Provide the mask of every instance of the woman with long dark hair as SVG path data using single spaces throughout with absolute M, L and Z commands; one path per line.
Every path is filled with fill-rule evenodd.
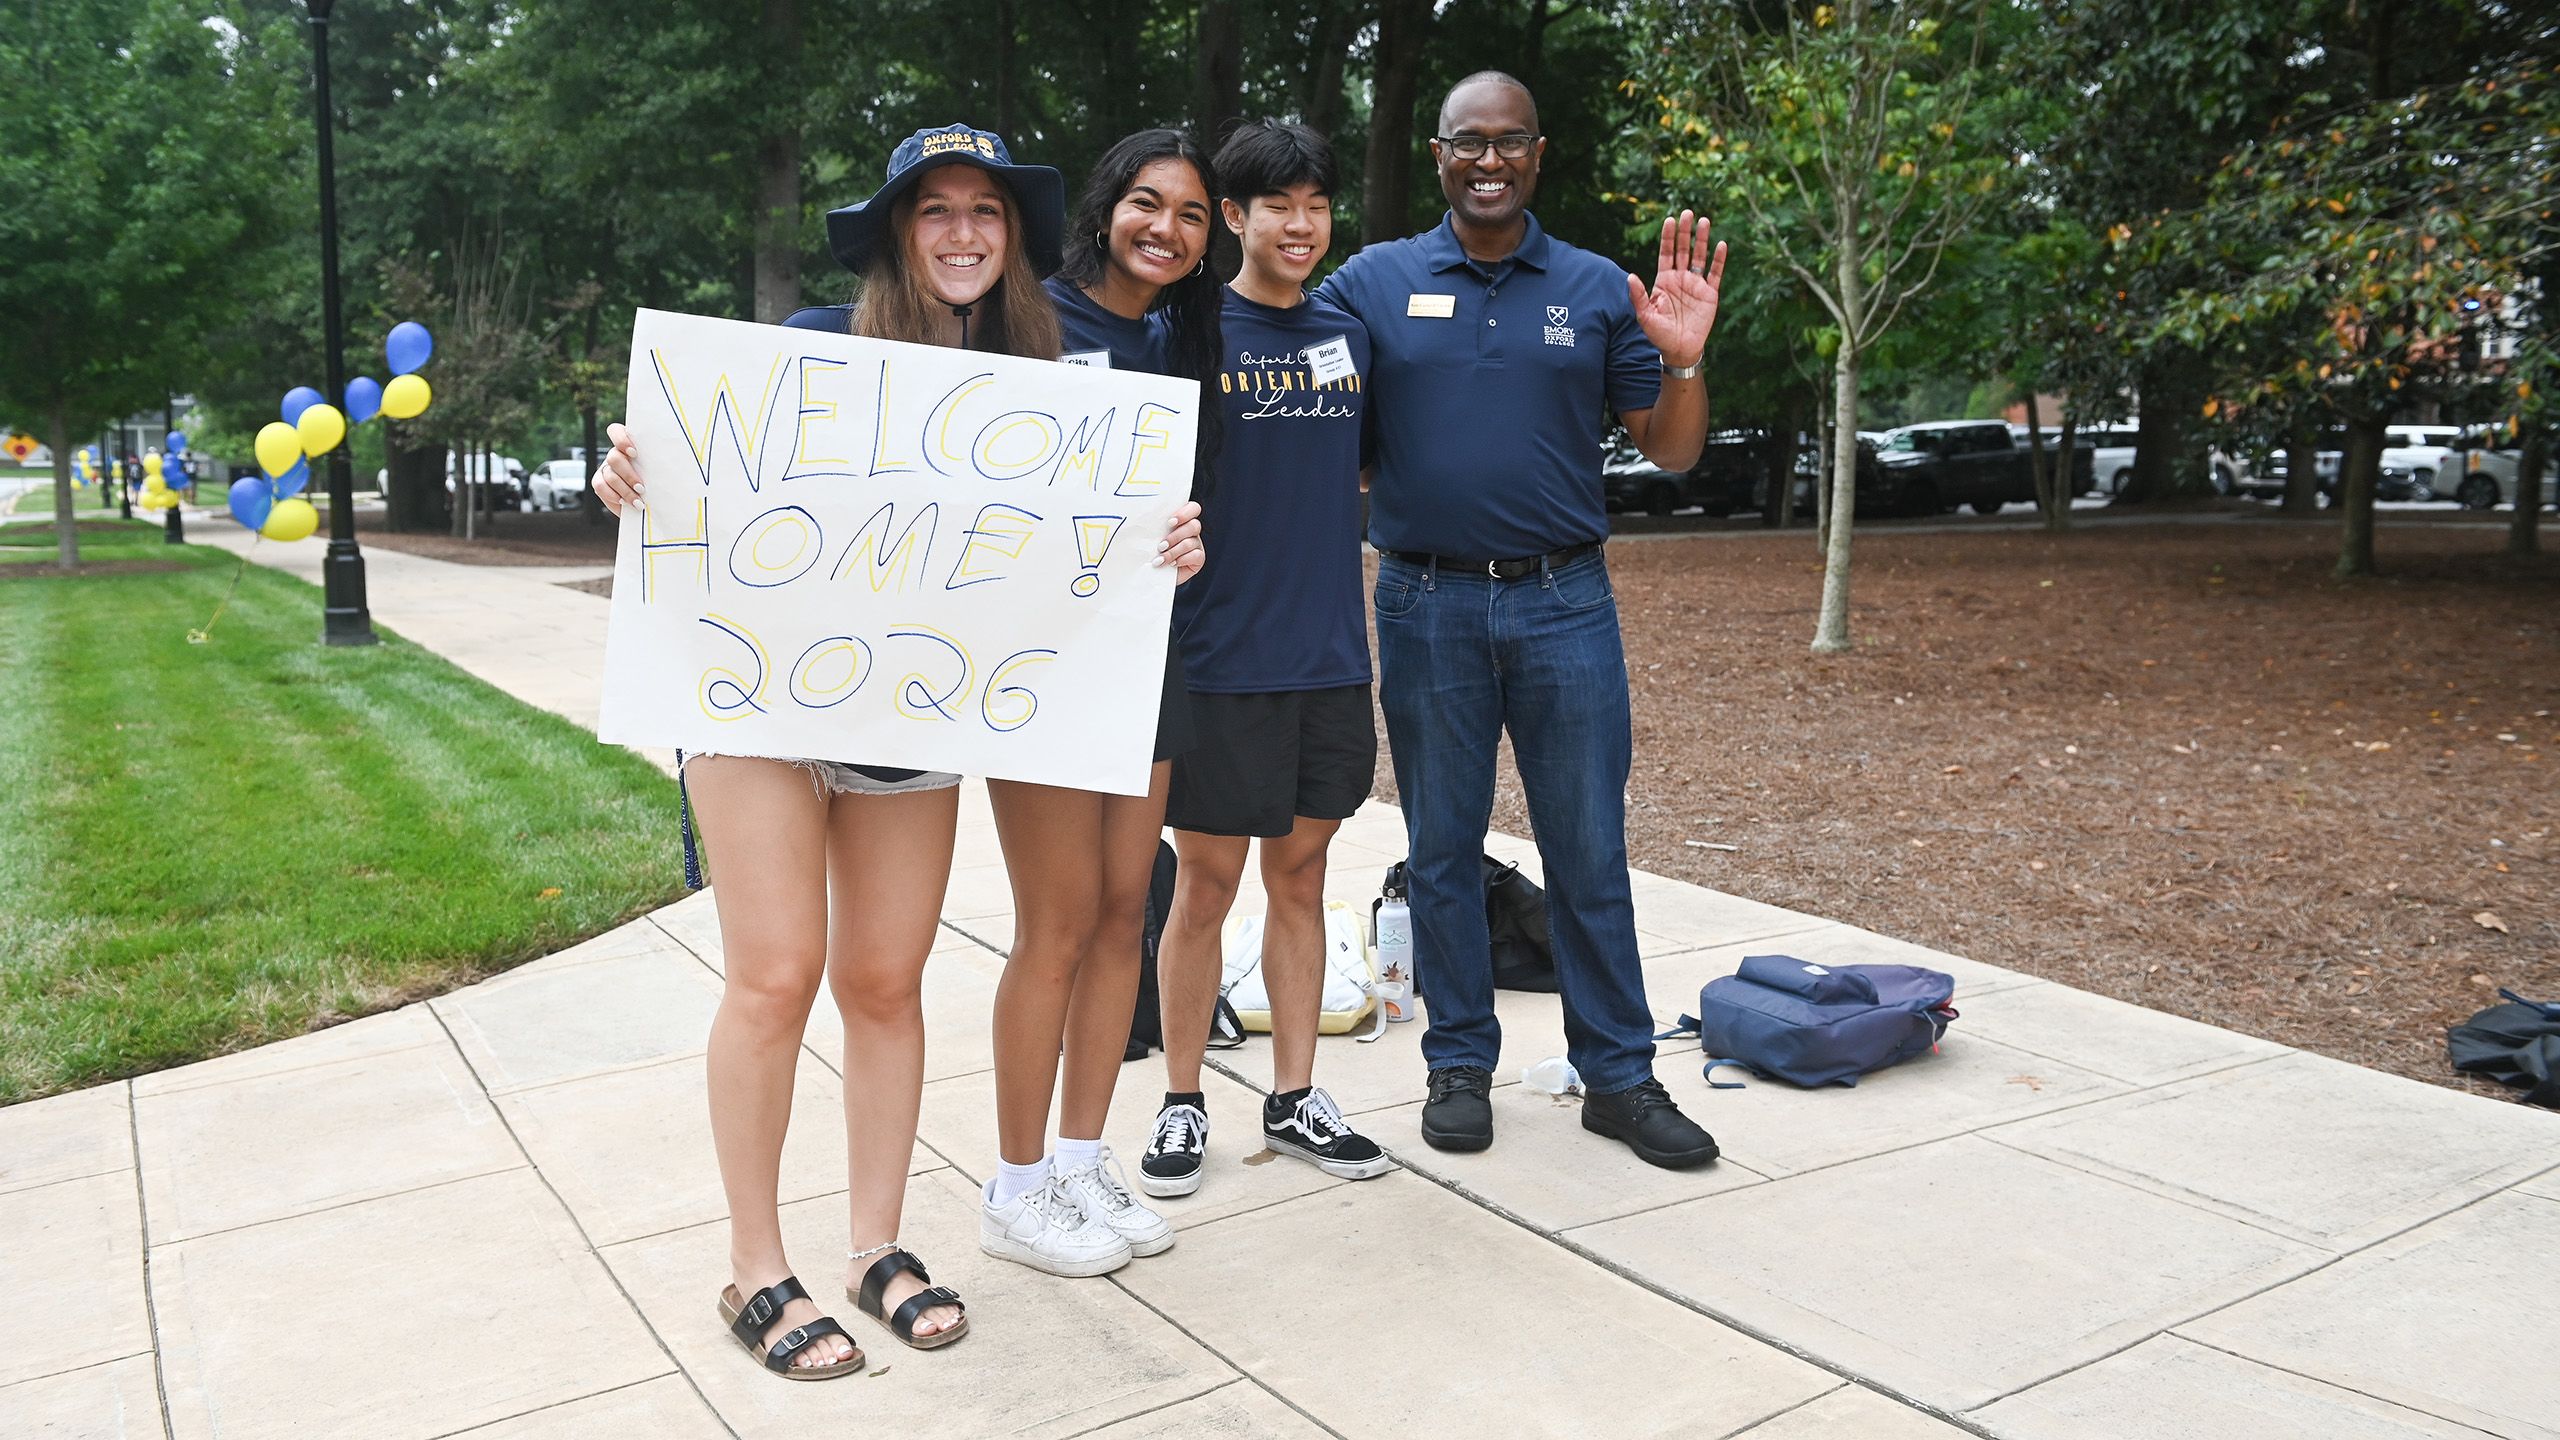
M 996 1002 L 995 1047 L 1000 1165 L 985 1194 L 982 1249 L 1056 1275 L 1096 1276 L 1174 1244 L 1172 1225 L 1137 1198 L 1101 1136 L 1126 1046 L 1139 980 L 1145 899 L 1163 824 L 1171 757 L 1190 748 L 1192 728 L 1176 647 L 1168 644 L 1150 792 L 1137 798 L 995 780 L 989 787 L 1016 903 L 1016 940 Z M 1057 305 L 1065 360 L 1204 380 L 1214 368 L 1221 286 L 1207 264 L 1215 200 L 1214 169 L 1196 142 L 1178 130 L 1153 128 L 1118 141 L 1099 161 L 1066 228 L 1063 264 L 1046 286 Z M 1061 1190 L 1112 1234 L 1059 1240 L 1023 1208 L 1050 1190 Z M 1203 400 L 1193 494 L 1201 495 L 1218 442 L 1217 406 Z M 1047 1129 L 1053 1097 L 1059 1102 L 1054 1149 Z
M 714 1141 L 730 1212 L 732 1282 L 719 1301 L 734 1336 L 771 1371 L 805 1381 L 861 1372 L 864 1359 L 835 1321 L 820 1314 L 785 1259 L 777 1211 L 778 1173 L 799 1047 L 819 983 L 828 982 L 845 1024 L 844 1065 L 851 1240 L 845 1293 L 908 1346 L 934 1349 L 966 1333 L 963 1304 L 897 1241 L 920 1104 L 924 1038 L 920 986 L 948 877 L 957 817 L 957 776 L 826 760 L 686 755 L 682 771 L 712 859 L 726 975 L 707 1060 Z M 1056 314 L 1039 281 L 1058 261 L 1063 185 L 1055 169 L 1012 164 L 1000 138 L 959 125 L 917 132 L 894 152 L 884 184 L 868 201 L 828 214 L 829 242 L 838 259 L 865 278 L 860 304 L 803 309 L 785 322 L 795 326 L 1054 360 L 1059 348 Z M 615 447 L 593 488 L 617 515 L 644 495 L 638 460 L 625 428 L 613 426 Z M 1193 510 L 1180 512 L 1164 553 L 1185 574 L 1199 566 Z M 1048 1212 L 1059 1226 L 1100 1229 L 1062 1195 Z

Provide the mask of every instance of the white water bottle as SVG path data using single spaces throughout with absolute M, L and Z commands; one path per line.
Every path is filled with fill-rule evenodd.
M 1373 921 L 1380 978 L 1379 995 L 1389 1022 L 1412 1021 L 1418 1013 L 1413 983 L 1413 945 L 1410 910 L 1401 888 L 1389 887 L 1374 908 Z

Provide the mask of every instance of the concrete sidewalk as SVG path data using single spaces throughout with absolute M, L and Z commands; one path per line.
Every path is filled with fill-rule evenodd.
M 1449 1157 L 1419 1144 L 1419 1026 L 1322 1043 L 1317 1075 L 1407 1169 L 1351 1185 L 1247 1144 L 1267 1044 L 1216 1057 L 1210 1177 L 1198 1196 L 1164 1203 L 1183 1239 L 1103 1281 L 1055 1281 L 977 1253 L 973 1191 L 995 1160 L 987 1014 L 1013 924 L 983 787 L 971 786 L 927 997 L 928 1081 L 904 1239 L 972 1303 L 973 1336 L 950 1351 L 914 1355 L 840 1304 L 881 1374 L 836 1385 L 789 1385 L 758 1372 L 717 1322 L 726 1233 L 702 1103 L 700 1058 L 723 964 L 708 894 L 464 991 L 273 1046 L 0 1112 L 0 1436 L 779 1436 L 856 1423 L 872 1434 L 1084 1436 L 1645 1435 L 1813 1440 L 1990 1435 L 2084 1440 L 2560 1436 L 2560 1379 L 2546 1340 L 2560 1322 L 2560 1117 L 2374 1073 L 1831 922 L 1646 874 L 1635 881 L 1651 1003 L 1667 1022 L 1747 952 L 1928 964 L 1955 974 L 1961 1015 L 1940 1052 L 1843 1090 L 1705 1089 L 1694 1043 L 1665 1045 L 1657 1073 L 1725 1145 L 1715 1168 L 1673 1175 L 1581 1131 L 1572 1105 L 1501 1083 L 1493 1151 Z M 369 550 L 376 621 L 535 703 L 592 724 L 605 603 L 553 583 L 579 572 L 464 567 Z M 840 1024 L 821 996 L 783 1175 L 794 1258 L 823 1303 L 843 1244 Z M 1344 828 L 1328 893 L 1363 903 L 1403 847 L 1398 813 L 1374 803 Z M 1503 1083 L 1564 1046 L 1554 998 L 1504 993 Z M 1162 1082 L 1154 1061 L 1126 1068 L 1108 1137 L 1133 1165 Z M 259 560 L 316 575 L 318 545 L 259 547 Z M 1528 842 L 1496 835 L 1489 848 L 1537 868 Z

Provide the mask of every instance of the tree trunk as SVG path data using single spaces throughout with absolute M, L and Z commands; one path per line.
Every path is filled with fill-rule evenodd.
M 2047 518 L 2047 529 L 2057 533 L 2069 530 L 2076 489 L 2077 427 L 2078 414 L 2066 408 L 2056 449 L 2055 462 L 2056 508 Z
M 774 100 L 770 130 L 759 143 L 754 240 L 754 318 L 761 323 L 778 324 L 800 305 L 801 163 L 801 115 L 787 97 Z M 801 38 L 799 0 L 762 0 L 761 29 L 771 96 L 788 97 L 796 94 Z
M 57 545 L 57 564 L 66 570 L 80 565 L 72 480 L 71 450 L 65 405 L 57 395 L 49 417 L 48 442 L 52 452 L 54 478 L 53 491 Z
M 1362 242 L 1367 245 L 1403 237 L 1407 232 L 1415 148 L 1410 132 L 1424 50 L 1434 14 L 1433 0 L 1381 0 L 1371 115 L 1365 162 L 1365 182 L 1362 209 Z
M 2200 498 L 2214 494 L 2209 462 L 2195 420 L 2207 395 L 2201 369 L 2190 356 L 2172 355 L 2146 366 L 2140 378 L 2142 416 L 2133 473 L 2113 503 L 2139 505 Z
M 1845 333 L 1835 361 L 1834 400 L 1833 466 L 1824 536 L 1824 572 L 1816 636 L 1811 647 L 1816 654 L 1840 653 L 1851 648 L 1847 622 L 1851 536 L 1854 521 L 1859 370 L 1859 354 L 1854 344 Z M 1854 260 L 1845 246 L 1840 268 L 1854 280 Z
M 2024 402 L 2028 435 L 2031 476 L 2036 506 L 2050 529 L 2055 509 L 2055 487 L 2044 443 L 2038 399 L 2033 384 L 2025 387 Z
M 396 531 L 429 533 L 446 529 L 451 519 L 442 485 L 450 452 L 443 445 L 393 445 L 386 430 L 386 499 L 387 525 Z
M 1016 128 L 1018 96 L 1016 51 L 1019 16 L 1013 0 L 997 0 L 995 7 L 993 68 L 994 72 L 994 119 L 998 134 L 1004 137 L 1009 148 L 1017 144 L 1020 138 Z
M 1320 0 L 1314 31 L 1314 48 L 1307 73 L 1307 88 L 1300 105 L 1305 124 L 1330 140 L 1341 125 L 1347 104 L 1343 75 L 1358 8 L 1351 0 Z
M 2377 415 L 2349 419 L 2342 466 L 2340 504 L 2343 513 L 2342 550 L 2334 572 L 2341 578 L 2372 575 L 2376 571 L 2374 547 L 2375 504 L 2386 423 Z
M 2550 455 L 2552 432 L 2548 426 L 2534 426 L 2527 432 L 2518 462 L 2515 490 L 2515 506 L 2506 543 L 2507 554 L 2522 557 L 2538 554 L 2538 528 L 2543 490 L 2543 477 Z
M 2318 423 L 2315 415 L 2307 412 L 2297 420 L 2287 437 L 2287 478 L 2280 512 L 2288 516 L 2305 517 L 2316 515 L 2319 505 Z
M 1775 434 L 1766 482 L 1768 490 L 1760 509 L 1761 524 L 1767 528 L 1784 528 L 1793 521 L 1795 467 L 1800 454 L 1800 437 L 1804 427 L 1805 402 L 1801 395 L 1792 397 L 1781 405 L 1780 424 Z
M 1243 20 L 1237 0 L 1201 0 L 1195 15 L 1194 112 L 1199 140 L 1214 153 L 1231 126 L 1242 117 Z
M 1525 21 L 1525 38 L 1517 76 L 1535 95 L 1542 82 L 1545 38 L 1548 27 L 1556 16 L 1550 8 L 1550 0 L 1528 0 Z

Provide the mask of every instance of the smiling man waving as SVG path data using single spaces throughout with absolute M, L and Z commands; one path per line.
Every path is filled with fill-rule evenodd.
M 1533 97 L 1514 77 L 1482 71 L 1451 89 L 1431 145 L 1451 213 L 1430 233 L 1366 248 L 1326 283 L 1318 297 L 1360 318 L 1374 348 L 1368 403 L 1375 439 L 1370 540 L 1381 553 L 1375 599 L 1383 707 L 1408 834 L 1418 976 L 1426 991 L 1429 1092 L 1421 1131 L 1435 1148 L 1478 1151 L 1492 1143 L 1491 1075 L 1500 1053 L 1479 857 L 1490 815 L 1499 740 L 1509 730 L 1548 886 L 1548 910 L 1571 1058 L 1588 1092 L 1582 1124 L 1666 1168 L 1707 1164 L 1718 1148 L 1654 1079 L 1651 1019 L 1638 960 L 1624 837 L 1624 793 L 1631 763 L 1631 715 L 1622 646 L 1602 545 L 1608 534 L 1600 468 L 1605 417 L 1612 412 L 1653 462 L 1676 472 L 1694 465 L 1708 428 L 1702 357 L 1716 314 L 1724 251 L 1691 213 L 1666 220 L 1652 288 L 1605 259 L 1548 236 L 1529 212 L 1544 148 Z

